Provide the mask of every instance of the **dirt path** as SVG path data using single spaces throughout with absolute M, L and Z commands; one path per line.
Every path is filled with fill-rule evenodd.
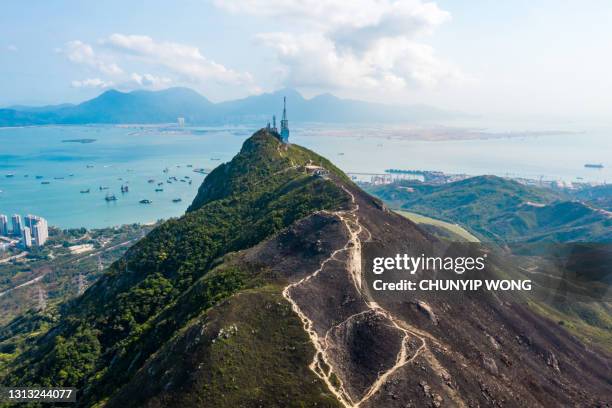
M 413 330 L 403 322 L 396 320 L 389 312 L 373 301 L 368 301 L 362 286 L 362 242 L 360 237 L 363 233 L 367 234 L 366 242 L 372 238 L 372 234 L 360 223 L 358 214 L 359 206 L 356 202 L 355 195 L 343 186 L 343 190 L 349 195 L 352 208 L 349 210 L 330 212 L 342 221 L 349 234 L 349 238 L 344 247 L 333 252 L 329 257 L 322 261 L 318 269 L 311 274 L 298 281 L 287 286 L 283 291 L 283 295 L 292 306 L 293 311 L 297 314 L 303 323 L 304 328 L 316 350 L 313 360 L 309 367 L 327 386 L 345 408 L 357 408 L 377 393 L 391 375 L 404 365 L 412 361 L 428 349 L 426 338 L 417 331 Z M 347 323 L 366 312 L 372 312 L 383 316 L 390 321 L 394 328 L 404 333 L 399 351 L 393 366 L 384 372 L 380 373 L 361 399 L 355 402 L 346 390 L 342 381 L 334 372 L 334 368 L 327 353 L 329 345 L 328 336 L 331 331 Z M 331 327 L 321 339 L 313 328 L 313 323 L 303 312 L 291 296 L 291 290 L 307 282 L 318 275 L 330 261 L 336 260 L 336 255 L 341 252 L 347 252 L 346 269 L 356 289 L 362 296 L 366 309 L 349 317 L 342 322 Z M 421 345 L 412 356 L 408 355 L 408 340 L 412 337 L 416 337 L 421 341 Z

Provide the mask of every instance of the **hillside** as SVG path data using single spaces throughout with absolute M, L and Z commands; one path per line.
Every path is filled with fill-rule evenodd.
M 527 186 L 511 180 L 493 176 L 480 176 L 442 185 L 433 185 L 408 182 L 396 185 L 376 186 L 369 188 L 369 192 L 386 201 L 389 205 L 465 226 L 485 240 L 509 242 L 535 242 L 544 241 L 567 242 L 612 242 L 612 218 L 608 214 L 581 202 L 574 201 L 567 195 L 550 190 Z
M 400 253 L 460 256 L 477 253 L 482 248 L 442 242 L 359 189 L 329 161 L 297 145 L 282 145 L 274 135 L 262 129 L 246 141 L 237 157 L 209 173 L 185 216 L 163 223 L 135 245 L 77 300 L 64 305 L 57 320 L 47 319 L 37 325 L 28 350 L 9 363 L 0 380 L 4 384 L 74 385 L 80 389 L 78 406 L 133 407 L 284 407 L 527 406 L 588 406 L 611 403 L 610 356 L 595 346 L 587 348 L 562 326 L 533 312 L 522 297 L 507 293 L 467 292 L 458 297 L 450 292 L 419 292 L 411 295 L 374 292 L 370 288 L 372 258 Z M 487 268 L 482 273 L 490 278 L 515 274 L 513 263 L 491 249 Z M 456 274 L 441 272 L 439 278 L 456 279 Z M 322 167 L 330 173 L 321 175 L 313 171 Z M 388 279 L 402 277 L 393 271 Z
M 329 94 L 321 95 L 307 100 L 295 90 L 288 89 L 215 104 L 196 92 L 186 88 L 170 88 L 159 91 L 144 91 L 122 92 L 115 90 L 106 91 L 97 97 L 76 105 L 63 105 L 40 107 L 14 106 L 0 110 L 0 126 L 12 126 L 58 124 L 154 124 L 176 122 L 178 117 L 184 117 L 187 124 L 219 124 L 253 122 L 264 122 L 270 119 L 273 114 L 280 114 L 282 107 L 282 98 L 286 96 L 292 113 L 291 120 L 306 122 L 351 122 L 409 122 L 455 117 L 459 114 L 425 106 L 393 106 L 338 98 Z
M 612 184 L 607 184 L 598 186 L 590 187 L 578 190 L 574 195 L 579 200 L 585 201 L 593 206 L 609 211 L 612 211 Z

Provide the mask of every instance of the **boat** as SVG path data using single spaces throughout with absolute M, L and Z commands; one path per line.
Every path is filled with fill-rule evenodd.
M 105 200 L 108 202 L 113 201 L 117 201 L 117 199 L 115 195 L 113 194 L 108 194 L 105 196 Z
M 165 183 L 162 182 L 157 183 L 158 186 L 161 186 Z
M 212 161 L 219 161 L 222 159 L 215 157 L 210 159 Z
M 153 183 L 156 181 L 154 179 L 150 179 L 149 178 L 148 183 Z
M 90 189 L 85 189 L 87 190 L 80 190 L 81 195 L 82 194 L 85 194 L 90 193 Z
M 187 184 L 191 185 L 192 184 L 192 180 L 189 180 L 189 183 Z
M 14 174 L 12 173 L 6 174 L 6 177 L 9 178 L 15 177 L 14 176 Z
M 185 179 L 181 179 L 180 182 L 186 182 L 186 180 Z
M 55 180 L 60 180 L 64 179 L 64 177 L 54 177 Z
M 165 190 L 162 188 L 157 188 L 156 187 L 155 192 L 162 192 Z
M 191 164 L 187 164 L 186 167 L 191 168 L 194 166 Z
M 338 154 L 339 156 L 343 156 L 345 154 L 343 152 L 339 152 Z
M 42 181 L 41 184 L 46 185 L 51 183 L 48 181 Z
M 167 168 L 166 167 L 163 171 L 163 173 L 168 173 L 169 169 Z
M 121 193 L 125 193 L 129 192 L 129 187 L 126 185 L 122 185 L 121 188 Z
M 86 168 L 92 168 L 95 166 L 91 165 L 86 165 Z
M 602 169 L 604 167 L 602 163 L 596 164 L 588 163 L 584 165 L 585 168 L 589 168 Z
M 139 203 L 142 204 L 152 204 L 152 201 L 147 199 L 142 199 L 144 200 L 140 200 Z
M 182 201 L 182 199 L 180 198 L 174 198 L 172 201 L 172 202 L 177 203 Z
M 200 168 L 195 168 L 193 171 L 197 173 L 203 174 L 207 174 L 209 173 L 206 169 Z
M 107 186 L 100 186 L 99 189 L 100 191 L 104 190 L 108 190 L 110 188 Z
M 37 179 L 41 179 L 44 177 L 42 176 L 38 175 L 34 177 Z

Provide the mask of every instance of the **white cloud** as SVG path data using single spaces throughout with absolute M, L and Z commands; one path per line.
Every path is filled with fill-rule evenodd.
M 112 82 L 105 81 L 98 78 L 88 78 L 90 79 L 79 80 L 75 80 L 71 82 L 72 87 L 79 88 L 98 88 L 102 89 L 107 88 L 113 86 Z
M 255 36 L 261 43 L 274 50 L 284 73 L 283 84 L 298 87 L 327 88 L 366 89 L 378 88 L 392 90 L 420 87 L 435 87 L 443 82 L 462 80 L 462 75 L 456 67 L 438 58 L 433 48 L 422 41 L 422 37 L 430 34 L 440 25 L 450 20 L 451 15 L 432 2 L 416 0 L 243 0 L 216 0 L 216 5 L 231 12 L 243 13 L 292 22 L 291 31 L 262 33 Z
M 185 80 L 195 83 L 202 83 L 206 81 L 212 81 L 222 84 L 230 84 L 235 85 L 252 83 L 252 76 L 248 73 L 241 73 L 228 68 L 223 65 L 204 57 L 197 47 L 173 42 L 157 42 L 148 36 L 138 35 L 113 34 L 101 43 L 116 52 L 125 56 L 130 56 L 151 65 L 164 67 Z
M 18 47 L 16 45 L 10 44 L 7 46 L 7 50 L 13 52 L 14 52 L 18 51 Z
M 131 81 L 141 87 L 153 89 L 162 89 L 167 87 L 173 83 L 172 79 L 165 77 L 161 77 L 146 73 L 144 74 L 132 73 L 130 77 Z
M 78 40 L 67 42 L 62 51 L 71 62 L 86 65 L 92 67 L 102 73 L 110 75 L 118 75 L 123 73 L 123 71 L 116 63 L 107 61 L 96 54 L 91 45 Z

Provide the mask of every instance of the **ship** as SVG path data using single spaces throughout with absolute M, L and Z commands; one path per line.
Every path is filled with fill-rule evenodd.
M 113 194 L 107 194 L 105 197 L 105 201 L 109 202 L 112 201 L 117 201 L 117 199 L 115 195 Z
M 182 199 L 180 198 L 174 198 L 172 201 L 172 202 L 177 203 L 182 201 Z
M 602 163 L 596 164 L 588 163 L 583 166 L 586 168 L 602 169 L 604 167 Z
M 80 190 L 80 193 L 83 194 L 90 193 L 90 189 L 85 189 L 87 190 Z
M 142 199 L 144 200 L 140 200 L 139 203 L 142 204 L 152 204 L 152 201 L 147 199 Z
M 157 188 L 156 187 L 155 192 L 162 192 L 165 190 L 162 188 Z

